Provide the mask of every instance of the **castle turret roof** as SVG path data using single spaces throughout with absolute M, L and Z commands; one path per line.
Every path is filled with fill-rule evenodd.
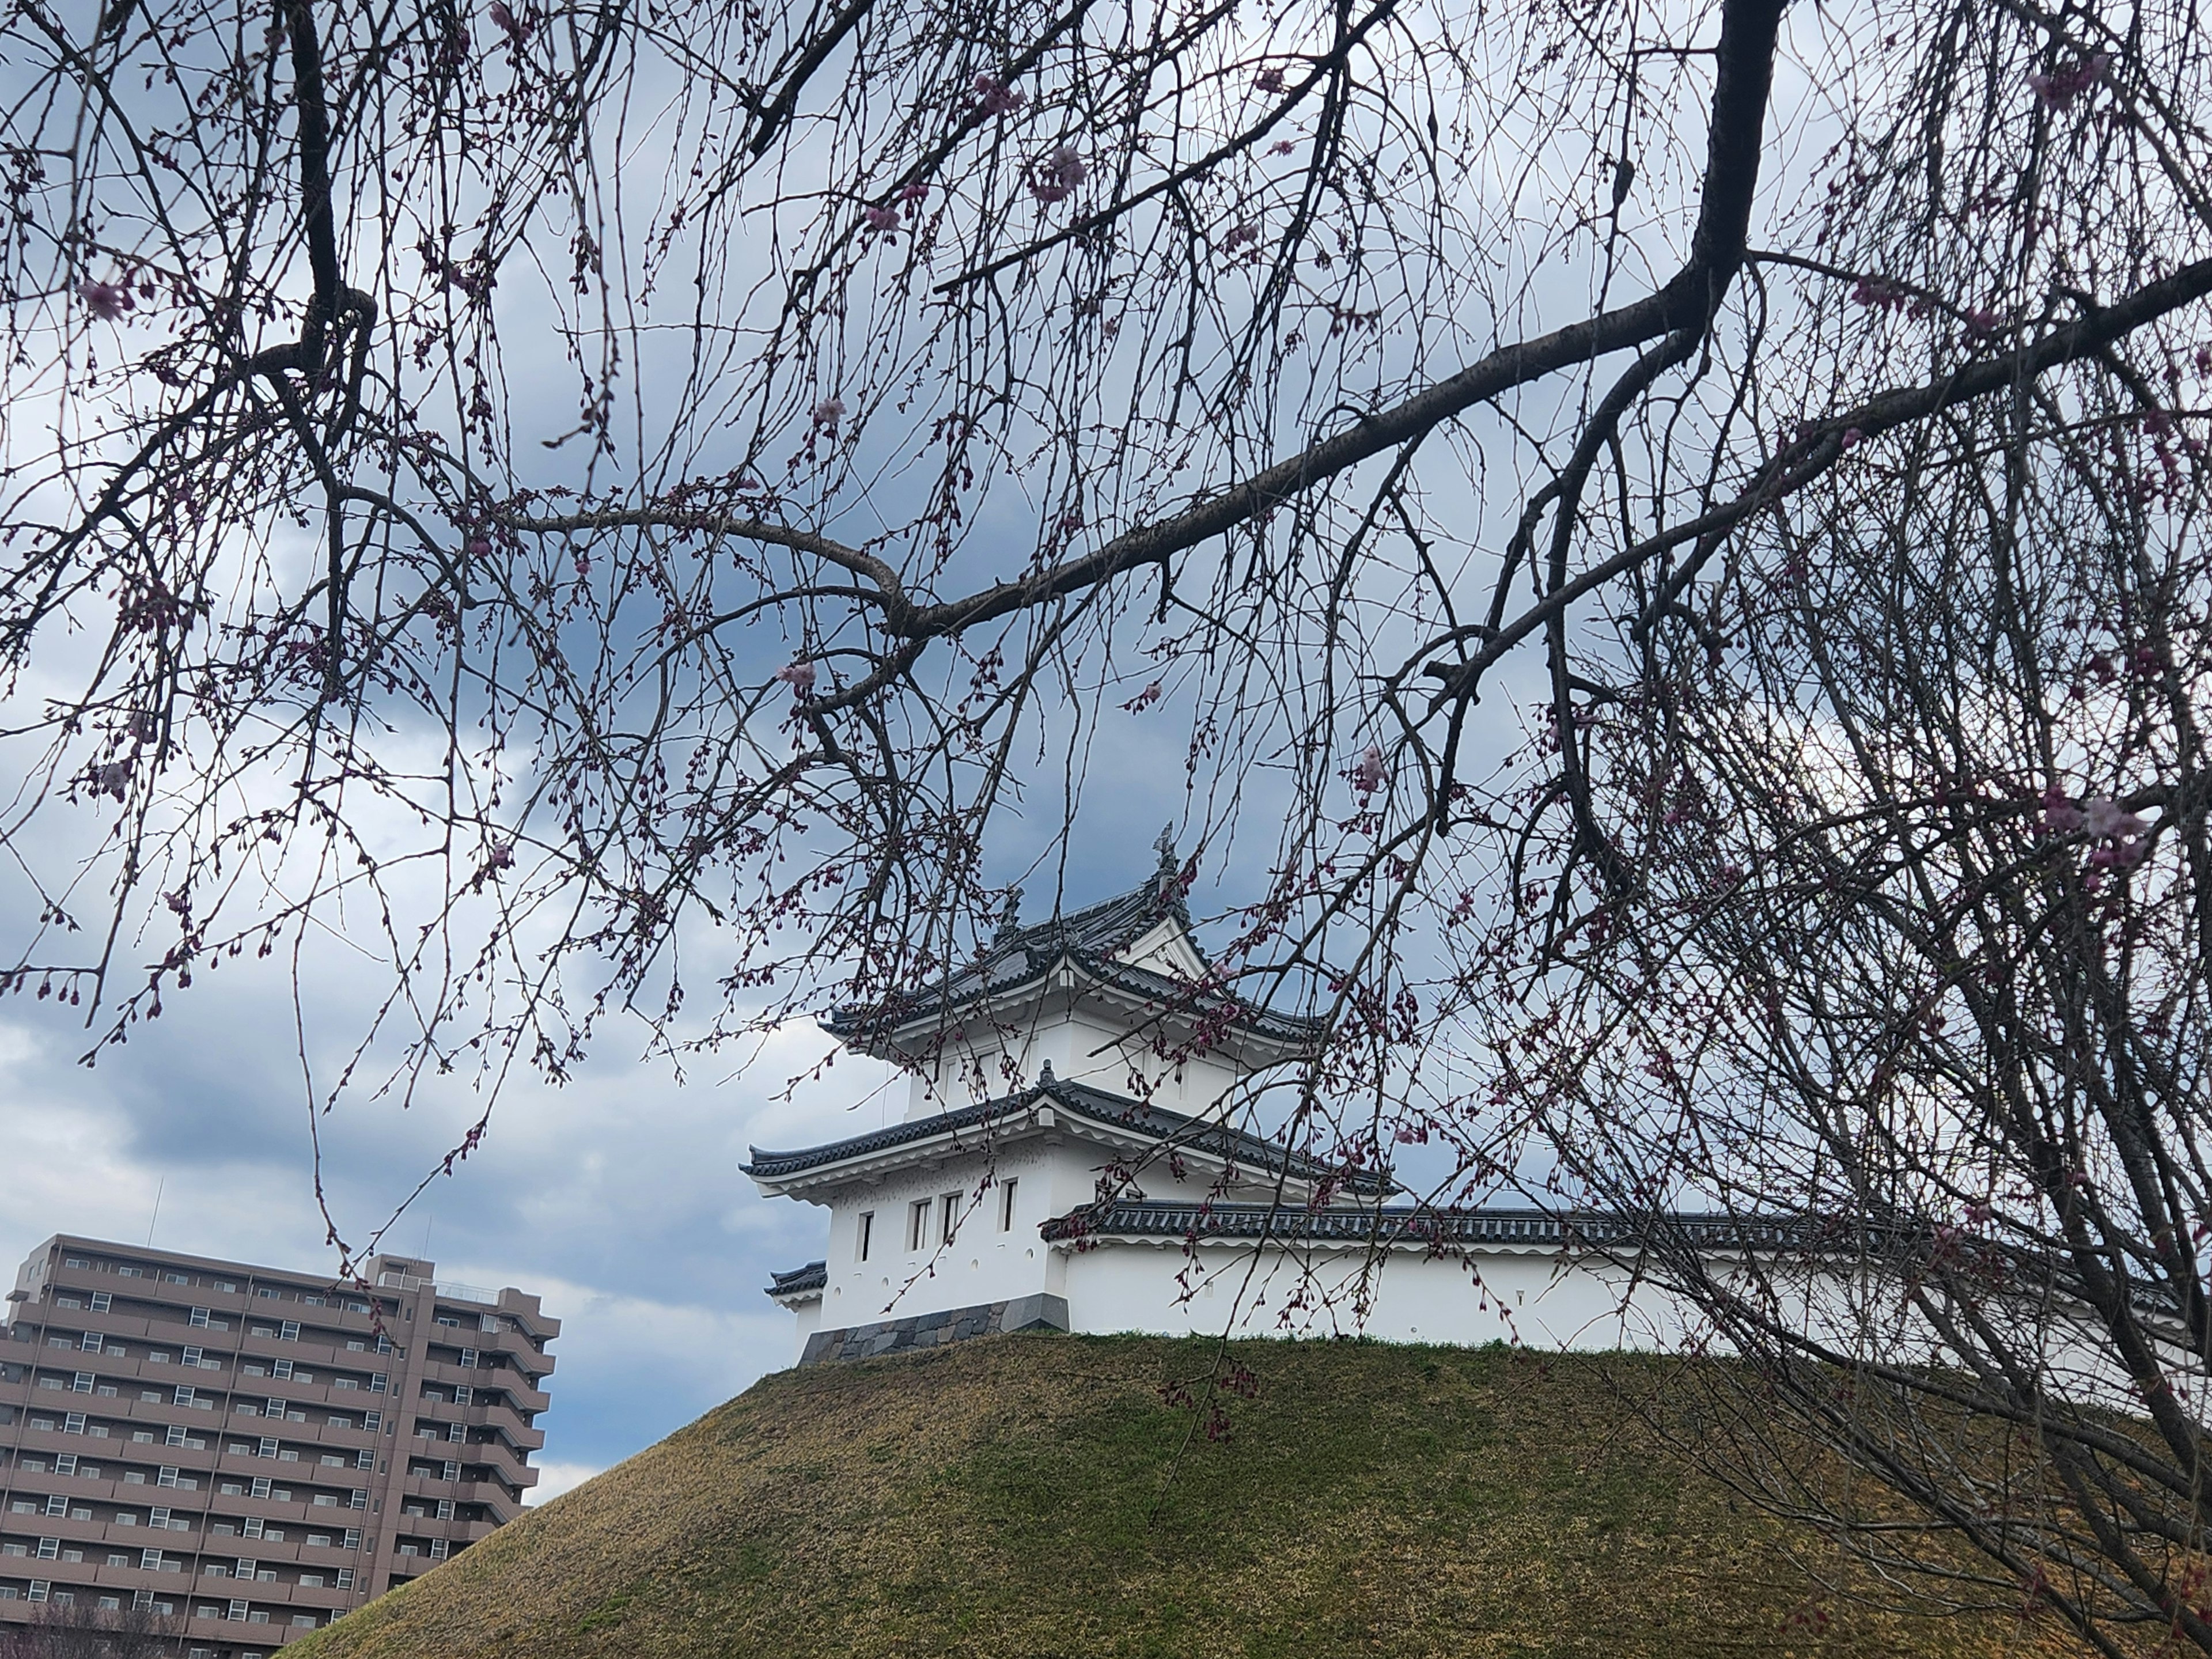
M 1145 884 L 1086 908 L 1024 927 L 1014 917 L 1020 890 L 1015 889 L 1005 923 L 969 965 L 926 986 L 896 993 L 876 1006 L 840 1007 L 823 1022 L 828 1030 L 849 1045 L 883 1058 L 902 1047 L 901 1034 L 938 1030 L 973 1012 L 1012 1002 L 1039 990 L 1056 974 L 1070 972 L 1080 981 L 1146 1006 L 1156 1018 L 1172 1018 L 1216 1034 L 1254 1040 L 1285 1056 L 1306 1050 L 1321 1039 L 1327 1023 L 1316 1018 L 1279 1012 L 1237 995 L 1193 935 L 1183 879 L 1167 836 L 1163 834 L 1159 869 Z M 1152 949 L 1135 960 L 1131 950 L 1161 931 L 1171 925 L 1178 949 Z M 1186 951 L 1198 974 L 1190 978 L 1154 964 Z
M 1326 1184 L 1363 1194 L 1391 1190 L 1388 1178 L 1374 1170 L 1345 1170 L 1255 1133 L 1073 1082 L 1049 1079 L 1010 1097 L 885 1126 L 871 1133 L 799 1150 L 778 1151 L 753 1148 L 740 1170 L 771 1189 L 795 1178 L 897 1158 L 934 1157 L 976 1148 L 1042 1127 L 1041 1115 L 1056 1107 L 1069 1132 L 1206 1158 L 1237 1169 L 1249 1183 L 1269 1183 L 1280 1177 L 1300 1192 Z

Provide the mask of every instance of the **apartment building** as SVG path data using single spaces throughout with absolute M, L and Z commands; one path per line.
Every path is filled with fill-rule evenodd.
M 319 1276 L 59 1235 L 25 1261 L 8 1302 L 0 1364 L 0 1626 L 79 1610 L 148 1609 L 160 1617 L 186 1659 L 256 1659 L 427 1570 L 513 1518 L 538 1476 L 528 1458 L 543 1445 L 550 1343 L 560 1328 L 533 1295 L 437 1282 L 432 1261 L 382 1255 L 367 1263 L 368 1290 Z

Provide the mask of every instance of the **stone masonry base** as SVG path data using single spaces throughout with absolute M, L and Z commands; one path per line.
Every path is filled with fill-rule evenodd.
M 932 1346 L 994 1333 L 1045 1328 L 1066 1331 L 1070 1324 L 1066 1299 L 1051 1294 L 1034 1294 L 1006 1301 L 832 1330 L 817 1331 L 808 1339 L 799 1363 L 803 1365 L 836 1360 L 851 1360 Z

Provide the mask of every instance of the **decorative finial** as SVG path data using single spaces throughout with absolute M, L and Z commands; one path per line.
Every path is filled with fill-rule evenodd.
M 996 941 L 1004 941 L 1019 929 L 1019 909 L 1024 890 L 1018 885 L 1008 890 L 998 924 Z
M 1181 864 L 1176 854 L 1174 842 L 1174 824 L 1165 826 L 1154 844 L 1158 854 L 1158 863 L 1156 881 L 1156 903 L 1164 906 L 1178 897 L 1181 890 Z
M 1051 1085 L 1055 1080 L 1053 1065 L 1048 1058 L 1042 1061 L 1038 1079 L 1040 1086 Z

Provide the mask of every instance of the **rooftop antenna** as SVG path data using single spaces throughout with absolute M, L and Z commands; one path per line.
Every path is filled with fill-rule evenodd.
M 155 1225 L 158 1221 L 159 1210 L 165 1188 L 166 1179 L 165 1174 L 157 1182 L 157 1192 L 151 1213 L 146 1243 L 148 1248 L 151 1248 L 154 1241 Z

